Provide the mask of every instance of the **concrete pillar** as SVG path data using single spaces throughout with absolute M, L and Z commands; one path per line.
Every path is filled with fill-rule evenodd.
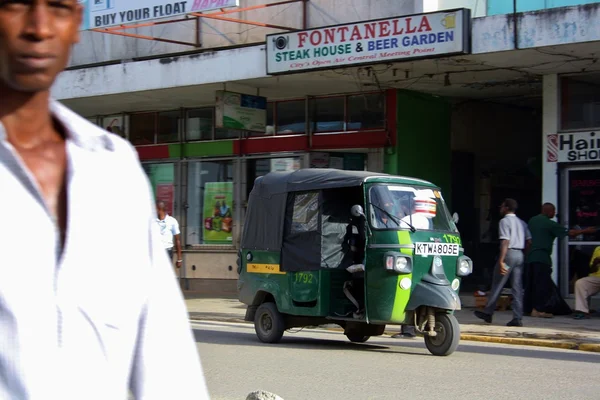
M 556 134 L 559 130 L 559 79 L 557 74 L 552 74 L 543 76 L 543 126 L 542 151 L 541 157 L 542 163 L 542 203 L 549 202 L 555 204 L 558 208 L 558 171 L 557 162 L 547 162 L 547 138 L 549 134 Z M 558 249 L 559 243 L 555 243 L 552 256 L 553 267 L 552 276 L 554 282 L 558 284 L 558 270 L 559 266 Z

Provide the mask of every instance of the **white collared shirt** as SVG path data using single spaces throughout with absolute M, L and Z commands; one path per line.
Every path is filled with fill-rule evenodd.
M 157 217 L 156 220 L 161 236 L 162 243 L 165 249 L 172 249 L 174 245 L 174 236 L 180 234 L 179 224 L 175 218 L 170 216 L 171 215 L 166 214 L 164 219 L 162 220 Z
M 132 146 L 124 140 L 93 125 L 58 103 L 51 102 L 52 113 L 67 129 L 67 154 L 68 226 L 64 249 L 59 249 L 59 234 L 36 183 L 6 138 L 4 127 L 0 123 L 0 206 L 3 226 L 11 227 L 0 232 L 0 399 L 96 399 L 100 400 L 127 399 L 129 387 L 137 399 L 151 400 L 178 399 L 209 399 L 204 377 L 182 296 L 161 241 L 150 187 Z M 107 207 L 112 208 L 110 217 L 106 216 Z

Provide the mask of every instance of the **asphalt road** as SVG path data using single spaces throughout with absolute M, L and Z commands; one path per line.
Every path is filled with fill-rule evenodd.
M 192 322 L 212 400 L 244 400 L 249 392 L 260 389 L 276 393 L 285 400 L 306 399 L 332 400 L 369 399 L 385 400 L 410 399 L 561 399 L 600 399 L 600 354 L 565 350 L 472 342 L 462 342 L 454 354 L 445 358 L 429 355 L 421 338 L 411 340 L 376 337 L 364 344 L 351 344 L 342 333 L 308 329 L 294 334 L 286 332 L 280 344 L 269 345 L 258 342 L 252 325 L 214 322 Z

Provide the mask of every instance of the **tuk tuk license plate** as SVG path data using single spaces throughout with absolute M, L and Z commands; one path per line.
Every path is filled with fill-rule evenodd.
M 431 255 L 436 256 L 459 256 L 459 244 L 443 243 L 430 243 L 416 242 L 415 245 L 415 254 L 418 255 L 427 256 Z

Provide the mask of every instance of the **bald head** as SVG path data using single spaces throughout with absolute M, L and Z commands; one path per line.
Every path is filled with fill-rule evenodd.
M 551 203 L 544 203 L 542 206 L 542 214 L 547 216 L 549 218 L 554 218 L 554 217 L 556 213 L 556 207 Z
M 156 211 L 157 215 L 161 220 L 165 218 L 166 216 L 166 205 L 164 201 L 157 201 L 156 204 Z

